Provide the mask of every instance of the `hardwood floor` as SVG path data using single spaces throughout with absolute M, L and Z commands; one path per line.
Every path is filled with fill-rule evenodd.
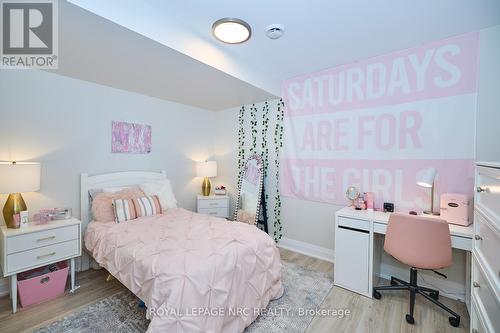
M 398 333 L 402 332 L 415 333 L 431 333 L 435 332 L 446 333 L 464 333 L 469 332 L 469 316 L 465 304 L 461 302 L 442 297 L 439 299 L 445 304 L 461 315 L 461 322 L 458 328 L 452 327 L 448 322 L 448 314 L 433 304 L 417 296 L 414 315 L 415 319 L 415 325 L 407 324 L 405 318 L 409 305 L 409 296 L 407 292 L 401 291 L 382 292 L 381 300 L 370 299 L 338 287 L 334 287 L 321 305 L 321 309 L 349 309 L 352 315 L 341 318 L 331 317 L 315 317 L 309 326 L 306 332 L 314 333 L 327 332 L 372 333 Z M 296 253 L 281 249 L 282 260 L 289 261 L 303 266 L 311 270 L 321 271 L 329 274 L 333 280 L 333 264 Z M 387 285 L 389 281 L 380 280 L 380 285 Z
M 74 294 L 69 293 L 69 285 L 65 294 L 55 299 L 33 306 L 24 309 L 18 306 L 18 311 L 15 315 L 11 313 L 11 304 L 9 296 L 0 298 L 0 332 L 4 333 L 11 332 L 31 332 L 36 328 L 45 326 L 50 323 L 74 311 L 121 291 L 126 288 L 122 285 L 116 279 L 106 283 L 107 272 L 103 270 L 96 271 L 93 270 L 77 273 L 77 282 L 80 287 Z
M 427 333 L 437 332 L 444 333 L 462 333 L 469 332 L 469 318 L 465 305 L 460 302 L 440 297 L 441 301 L 448 305 L 462 316 L 460 328 L 451 327 L 448 323 L 448 315 L 443 311 L 432 304 L 417 297 L 415 312 L 416 325 L 408 325 L 405 320 L 408 307 L 408 295 L 403 292 L 384 292 L 381 300 L 373 300 L 334 286 L 320 307 L 324 309 L 349 309 L 352 315 L 341 317 L 315 317 L 309 326 L 307 332 L 315 333 L 328 332 L 351 332 L 388 333 L 392 332 Z M 116 279 L 106 283 L 107 272 L 103 270 L 98 271 L 90 270 L 85 272 L 78 273 L 77 280 L 81 288 L 74 294 L 67 293 L 56 299 L 24 309 L 20 307 L 16 314 L 11 314 L 10 300 L 8 296 L 0 298 L 0 332 L 30 332 L 37 328 L 42 327 L 81 308 L 126 289 Z M 286 250 L 281 249 L 282 260 L 298 264 L 311 270 L 325 272 L 333 279 L 333 264 Z

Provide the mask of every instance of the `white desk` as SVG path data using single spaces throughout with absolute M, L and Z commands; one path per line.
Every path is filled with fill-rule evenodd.
M 371 298 L 374 284 L 374 269 L 376 257 L 375 255 L 374 238 L 376 234 L 385 234 L 390 214 L 390 213 L 379 212 L 359 211 L 349 207 L 346 207 L 336 212 L 335 225 L 335 257 L 334 284 L 341 287 L 358 293 Z M 449 224 L 452 247 L 467 251 L 467 259 L 470 263 L 470 252 L 472 249 L 473 239 L 473 229 L 472 225 L 467 227 Z M 466 289 L 469 288 L 470 271 L 469 270 L 470 265 L 467 263 L 467 279 Z M 470 293 L 466 292 L 466 302 L 469 294 Z

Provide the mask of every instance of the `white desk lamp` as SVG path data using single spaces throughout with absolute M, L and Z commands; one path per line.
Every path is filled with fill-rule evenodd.
M 440 213 L 438 212 L 434 212 L 434 181 L 437 174 L 437 170 L 434 168 L 428 168 L 424 173 L 420 179 L 417 183 L 419 186 L 427 188 L 431 188 L 431 199 L 430 210 L 428 211 L 424 211 L 424 214 L 435 215 L 440 215 Z

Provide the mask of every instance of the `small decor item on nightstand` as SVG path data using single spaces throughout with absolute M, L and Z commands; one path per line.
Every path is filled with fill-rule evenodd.
M 18 213 L 16 214 L 13 215 L 12 225 L 14 226 L 10 226 L 8 227 L 15 228 L 19 228 L 20 226 L 20 214 Z
M 226 187 L 223 185 L 219 185 L 215 188 L 214 193 L 216 195 L 226 195 Z
M 62 220 L 71 218 L 72 214 L 72 212 L 71 208 L 47 208 L 40 210 L 40 212 L 34 216 L 34 220 L 39 222 L 39 224 L 44 224 L 54 220 Z
M 19 213 L 20 221 L 20 228 L 24 228 L 28 226 L 29 224 L 29 213 L 26 209 L 26 211 L 22 211 Z

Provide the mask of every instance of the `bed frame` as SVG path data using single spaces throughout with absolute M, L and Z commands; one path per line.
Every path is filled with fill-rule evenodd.
M 84 234 L 91 217 L 90 210 L 90 196 L 89 191 L 93 189 L 98 189 L 107 187 L 134 186 L 150 181 L 166 179 L 166 170 L 162 170 L 158 172 L 150 171 L 132 171 L 108 173 L 93 175 L 89 175 L 85 173 L 81 174 L 81 207 L 80 218 L 82 222 L 82 235 Z M 86 270 L 90 268 L 90 256 L 84 250 L 82 256 L 80 263 L 80 270 Z

